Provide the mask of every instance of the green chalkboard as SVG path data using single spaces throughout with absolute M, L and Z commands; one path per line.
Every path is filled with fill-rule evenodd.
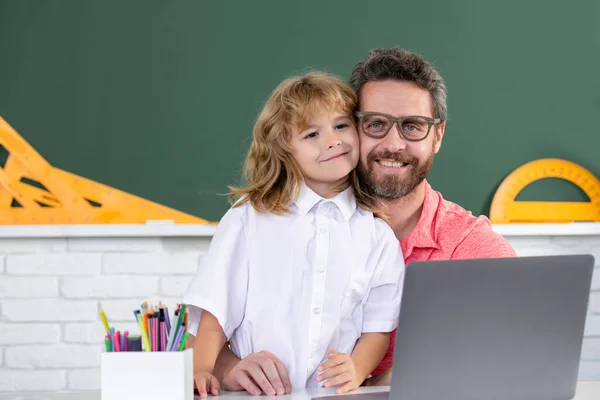
M 529 161 L 547 157 L 561 157 L 578 163 L 600 177 L 600 129 L 600 2 L 593 0 L 572 2 L 537 0 L 304 1 L 99 1 L 62 0 L 58 1 L 0 0 L 0 114 L 54 166 L 209 220 L 218 220 L 227 208 L 227 185 L 239 183 L 244 156 L 250 142 L 253 122 L 269 92 L 284 78 L 317 67 L 347 78 L 355 62 L 374 47 L 401 46 L 423 55 L 439 69 L 448 86 L 449 119 L 441 153 L 435 162 L 430 182 L 448 198 L 479 214 L 488 213 L 491 197 L 508 172 Z M 582 192 L 559 181 L 538 184 L 523 195 L 530 200 L 586 200 Z

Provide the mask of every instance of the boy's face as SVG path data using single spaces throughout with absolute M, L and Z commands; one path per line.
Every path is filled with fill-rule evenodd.
M 359 157 L 359 138 L 353 120 L 344 113 L 338 112 L 316 115 L 311 118 L 306 129 L 292 129 L 290 143 L 292 150 L 292 155 L 302 172 L 307 185 L 318 194 L 324 197 L 329 197 L 334 194 L 334 190 L 347 181 L 349 173 L 356 167 Z

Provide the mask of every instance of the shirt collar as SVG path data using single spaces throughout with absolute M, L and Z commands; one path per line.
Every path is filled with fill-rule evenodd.
M 410 234 L 401 240 L 405 258 L 409 256 L 412 252 L 413 248 L 430 248 L 439 249 L 440 247 L 436 240 L 434 238 L 435 222 L 434 221 L 438 210 L 440 199 L 431 187 L 429 183 L 425 179 L 425 193 L 422 211 L 418 223 Z
M 326 202 L 330 201 L 336 205 L 340 211 L 345 221 L 350 219 L 357 207 L 355 198 L 352 187 L 349 187 L 332 198 L 326 199 L 316 193 L 305 184 L 302 184 L 299 195 L 295 202 L 294 202 L 298 208 L 301 215 L 305 215 L 317 204 L 322 201 Z

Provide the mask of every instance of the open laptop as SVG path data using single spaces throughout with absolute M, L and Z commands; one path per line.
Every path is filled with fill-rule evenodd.
M 592 255 L 567 255 L 511 258 L 414 262 L 407 265 L 393 364 L 392 384 L 389 391 L 376 393 L 346 394 L 354 399 L 438 400 L 569 400 L 575 395 L 594 261 Z

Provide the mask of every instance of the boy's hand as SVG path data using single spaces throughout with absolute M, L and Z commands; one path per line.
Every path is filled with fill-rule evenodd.
M 230 370 L 226 372 L 222 380 L 224 389 L 230 391 L 245 390 L 253 395 L 258 396 L 263 393 L 270 396 L 289 394 L 292 390 L 291 382 L 286 367 L 276 356 L 269 352 L 263 351 L 252 353 L 243 359 L 237 362 Z
M 220 384 L 214 375 L 208 372 L 199 372 L 194 375 L 194 379 L 195 385 L 198 391 L 201 398 L 208 398 L 208 391 L 214 396 L 218 396 L 220 389 Z
M 328 379 L 323 386 L 328 387 L 337 386 L 336 394 L 344 393 L 359 387 L 361 383 L 357 375 L 354 362 L 349 354 L 341 353 L 333 349 L 328 355 L 328 360 L 323 363 L 318 367 L 318 371 L 322 373 L 317 377 L 317 381 L 321 382 Z

